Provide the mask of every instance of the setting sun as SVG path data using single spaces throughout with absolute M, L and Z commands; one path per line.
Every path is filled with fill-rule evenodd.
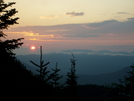
M 35 46 L 31 46 L 31 50 L 35 50 Z

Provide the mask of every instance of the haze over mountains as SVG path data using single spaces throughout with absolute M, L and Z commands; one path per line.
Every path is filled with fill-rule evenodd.
M 129 53 L 127 52 L 113 52 L 105 50 L 99 51 L 85 50 L 81 50 L 76 49 L 72 50 L 65 50 L 61 52 L 53 52 L 48 54 L 44 54 L 43 57 L 44 62 L 50 62 L 50 64 L 48 66 L 48 70 L 52 69 L 50 68 L 55 68 L 55 65 L 57 61 L 58 63 L 58 68 L 62 69 L 61 70 L 59 73 L 65 76 L 68 71 L 69 73 L 69 69 L 71 65 L 70 60 L 72 57 L 71 53 L 73 53 L 76 59 L 77 59 L 76 64 L 76 73 L 78 74 L 79 78 L 78 80 L 79 84 L 84 84 L 88 83 L 101 84 L 115 82 L 113 81 L 118 82 L 118 79 L 123 78 L 123 74 L 124 76 L 130 69 L 131 71 L 130 64 L 131 66 L 133 62 L 134 64 L 134 52 Z M 17 55 L 17 58 L 25 64 L 27 68 L 31 70 L 32 72 L 37 73 L 36 71 L 38 68 L 33 66 L 30 62 L 30 60 L 34 61 L 35 63 L 39 63 L 40 55 L 30 54 L 28 55 Z

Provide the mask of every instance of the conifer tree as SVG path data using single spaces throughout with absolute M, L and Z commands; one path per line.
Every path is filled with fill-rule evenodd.
M 10 90 L 12 91 L 16 89 L 21 90 L 24 88 L 29 88 L 28 85 L 34 84 L 29 82 L 31 81 L 27 79 L 31 78 L 35 79 L 34 78 L 31 72 L 27 70 L 26 69 L 24 65 L 15 57 L 15 53 L 13 53 L 13 49 L 14 50 L 20 47 L 23 43 L 24 42 L 20 42 L 20 41 L 25 38 L 11 39 L 6 39 L 6 37 L 7 35 L 2 31 L 7 30 L 8 30 L 10 26 L 17 24 L 19 23 L 17 22 L 19 18 L 18 17 L 14 17 L 17 12 L 18 14 L 18 12 L 15 8 L 11 9 L 9 8 L 12 6 L 17 3 L 14 2 L 6 3 L 5 4 L 4 0 L 0 0 L 0 68 L 0 76 L 1 88 L 5 90 L 5 91 Z
M 73 59 L 71 59 L 71 65 L 70 72 L 67 73 L 67 77 L 68 77 L 66 81 L 66 83 L 67 87 L 72 88 L 76 88 L 77 84 L 76 78 L 77 79 L 78 78 L 75 73 L 76 71 L 75 67 L 76 69 L 75 65 L 76 67 L 76 62 L 75 64 L 76 60 L 73 54 L 72 55 Z
M 66 95 L 67 99 L 65 100 L 69 101 L 67 100 L 71 100 L 75 99 L 76 101 L 80 101 L 80 97 L 78 96 L 77 87 L 77 79 L 78 77 L 76 75 L 76 60 L 73 54 L 72 55 L 73 58 L 71 60 L 71 65 L 70 72 L 67 73 L 67 79 L 65 83 L 66 85 L 66 92 L 67 94 Z
M 7 36 L 3 31 L 4 30 L 8 30 L 8 29 L 11 25 L 18 24 L 17 20 L 20 18 L 16 17 L 12 17 L 17 13 L 18 13 L 15 8 L 11 9 L 8 8 L 15 4 L 15 2 L 5 3 L 4 0 L 0 0 L 0 50 L 1 62 L 0 60 L 1 65 L 3 65 L 5 67 L 11 67 L 11 64 L 15 63 L 14 62 L 15 57 L 15 53 L 13 53 L 13 50 L 18 48 L 24 43 L 20 42 L 18 41 L 20 41 L 24 38 L 12 39 L 10 40 L 6 39 L 6 35 Z
M 128 75 L 124 76 L 124 79 L 119 79 L 120 83 L 121 84 L 114 83 L 111 85 L 109 85 L 109 87 L 110 89 L 108 94 L 106 94 L 110 97 L 107 98 L 107 100 L 112 101 L 133 101 L 134 99 L 134 65 L 133 65 L 129 67 L 133 68 L 132 69 L 129 73 L 128 71 Z
M 11 40 L 7 40 L 5 39 L 7 35 L 5 34 L 4 34 L 3 30 L 6 29 L 8 29 L 11 25 L 18 24 L 17 20 L 19 19 L 18 17 L 14 18 L 13 17 L 18 11 L 17 12 L 15 8 L 13 9 L 9 9 L 11 10 L 7 9 L 7 8 L 15 4 L 15 2 L 7 3 L 7 4 L 2 0 L 0 0 L 0 52 L 1 54 L 5 54 L 5 57 L 4 55 L 3 60 L 7 58 L 6 56 L 11 56 L 13 57 L 15 55 L 12 51 L 22 45 L 23 43 L 18 42 L 20 41 L 24 38 L 13 39 Z
M 40 80 L 45 82 L 45 84 L 46 84 L 50 83 L 48 81 L 54 76 L 53 72 L 52 74 L 48 74 L 51 72 L 49 71 L 48 71 L 46 66 L 51 62 L 48 62 L 44 64 L 44 61 L 42 59 L 42 46 L 40 46 L 40 64 L 39 65 L 30 60 L 31 63 L 36 66 L 39 67 L 39 70 L 36 71 L 39 72 L 39 78 Z
M 54 87 L 55 88 L 59 87 L 59 84 L 61 84 L 57 81 L 63 77 L 64 76 L 59 76 L 58 72 L 61 70 L 57 68 L 58 63 L 56 63 L 55 69 L 51 69 L 53 72 L 54 70 L 53 77 L 51 79 L 51 83 Z
M 120 91 L 119 94 L 119 95 L 124 96 L 129 100 L 127 101 L 133 101 L 134 99 L 134 65 L 129 66 L 133 69 L 127 73 L 130 74 L 128 76 L 124 76 L 124 80 L 120 80 L 120 82 L 123 83 L 119 86 L 118 86 Z

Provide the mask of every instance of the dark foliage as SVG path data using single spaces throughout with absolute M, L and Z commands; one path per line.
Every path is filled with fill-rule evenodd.
M 81 101 L 81 99 L 78 94 L 77 87 L 77 78 L 78 78 L 75 73 L 76 71 L 76 60 L 73 54 L 72 55 L 73 58 L 71 60 L 71 65 L 70 72 L 67 73 L 67 79 L 65 83 L 66 85 L 65 89 L 66 95 L 65 93 L 66 97 L 66 100 L 68 101 L 74 99 L 78 101 Z
M 3 33 L 4 28 L 5 29 L 6 29 L 10 28 L 8 27 L 15 24 L 18 24 L 17 21 L 19 18 L 17 17 L 18 18 L 13 18 L 13 16 L 17 13 L 16 9 L 6 10 L 6 9 L 16 3 L 14 3 L 14 2 L 6 4 L 3 0 L 1 0 L 0 3 L 0 52 L 4 57 L 3 56 L 2 61 L 3 59 L 7 59 L 6 55 L 7 56 L 11 56 L 12 58 L 14 54 L 15 55 L 12 51 L 15 49 L 19 48 L 19 45 L 20 47 L 23 43 L 18 42 L 21 41 L 23 38 L 14 39 L 10 40 L 4 40 L 3 37 L 4 39 L 7 35 Z
M 123 80 L 119 80 L 120 82 L 120 84 L 112 83 L 114 84 L 108 85 L 108 87 L 107 92 L 104 98 L 105 100 L 112 101 L 133 101 L 134 99 L 134 89 L 133 91 L 134 87 L 134 66 L 130 66 L 132 67 L 132 71 L 128 72 L 128 75 L 123 77 L 125 78 Z
M 55 69 L 51 69 L 53 72 L 53 77 L 52 77 L 50 82 L 53 86 L 54 88 L 58 88 L 63 86 L 64 85 L 59 85 L 61 84 L 57 81 L 63 77 L 64 76 L 59 76 L 58 72 L 61 70 L 57 68 L 58 63 L 56 63 Z
M 107 87 L 102 85 L 89 84 L 87 85 L 78 85 L 77 90 L 78 88 L 78 92 L 81 97 L 82 101 L 101 101 L 101 100 L 103 97 L 107 92 Z
M 16 58 L 14 52 L 13 54 L 13 50 L 19 48 L 23 43 L 20 42 L 23 38 L 14 39 L 10 40 L 6 40 L 5 38 L 7 35 L 3 33 L 4 28 L 5 29 L 8 29 L 10 25 L 18 24 L 17 21 L 20 18 L 13 18 L 13 16 L 17 13 L 16 9 L 6 10 L 6 9 L 16 3 L 12 2 L 7 4 L 2 0 L 0 2 L 0 57 L 0 78 L 1 86 L 0 84 L 1 90 L 6 91 L 19 90 L 19 91 L 28 89 L 32 89 L 34 86 L 34 81 L 35 77 L 33 75 L 30 71 L 26 70 L 25 66 Z

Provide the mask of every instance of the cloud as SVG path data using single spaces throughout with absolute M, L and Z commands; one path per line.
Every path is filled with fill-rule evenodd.
M 129 15 L 131 13 L 125 12 L 117 12 L 117 14 L 125 14 Z
M 31 40 L 40 41 L 47 40 L 51 39 L 56 38 L 53 34 L 45 35 L 40 35 L 39 33 L 35 33 L 31 31 L 25 31 L 21 32 L 5 32 L 7 33 L 14 34 L 12 35 L 18 36 L 18 35 L 25 38 L 27 40 Z
M 125 51 L 119 52 L 114 52 L 106 50 L 96 51 L 91 50 L 79 49 L 74 49 L 70 50 L 64 50 L 58 53 L 71 54 L 69 53 L 77 54 L 81 54 L 94 55 L 103 55 L 116 56 L 134 56 L 134 52 L 123 52 Z
M 120 35 L 121 38 L 123 36 L 121 35 L 126 35 L 127 37 L 133 34 L 134 30 L 133 25 L 134 27 L 134 18 L 128 18 L 128 20 L 124 22 L 122 22 L 115 20 L 107 20 L 100 22 L 89 23 L 81 24 L 65 24 L 61 25 L 45 26 L 30 26 L 14 28 L 11 30 L 15 32 L 16 31 L 23 33 L 26 35 L 36 36 L 41 35 L 39 36 L 44 35 L 54 35 L 55 37 L 59 35 L 62 37 L 99 37 L 104 36 L 104 37 L 108 36 L 110 37 L 118 35 Z
M 50 41 L 47 43 L 54 41 L 52 42 L 56 42 L 52 44 L 54 45 L 55 43 L 55 46 L 58 45 L 62 47 L 62 45 L 66 48 L 76 46 L 74 47 L 80 48 L 78 47 L 91 48 L 97 46 L 97 48 L 102 49 L 104 45 L 108 47 L 104 47 L 105 49 L 118 50 L 120 49 L 128 51 L 133 50 L 134 50 L 133 46 L 134 44 L 134 27 L 133 29 L 134 23 L 134 18 L 129 18 L 127 21 L 123 22 L 122 22 L 115 20 L 108 20 L 100 22 L 89 23 L 75 24 L 65 24 L 61 25 L 45 26 L 29 26 L 23 27 L 13 28 L 10 30 L 7 31 L 17 32 L 19 32 L 15 34 L 11 34 L 15 37 L 20 34 L 19 38 L 21 35 L 26 39 L 30 40 L 43 41 Z M 115 48 L 111 48 L 112 46 L 116 46 L 119 45 L 127 45 L 124 47 L 120 47 L 120 46 Z M 132 47 L 127 48 L 125 47 L 132 44 Z M 65 47 L 66 46 L 68 47 Z
M 39 33 L 35 33 L 31 31 L 27 32 L 28 31 L 25 31 L 21 32 L 5 32 L 8 33 L 21 34 L 23 34 L 25 36 L 29 36 L 33 37 L 31 36 L 40 37 L 41 36 L 42 38 L 42 36 L 46 37 L 50 37 L 53 38 L 55 36 L 51 35 L 40 35 Z
M 94 28 L 99 27 L 106 26 L 112 24 L 119 22 L 120 21 L 114 20 L 106 20 L 101 22 L 89 23 L 88 25 L 91 27 L 96 27 Z
M 117 34 L 123 35 L 124 34 L 128 34 L 128 35 L 133 33 L 134 31 L 133 27 L 134 25 L 134 18 L 128 18 L 128 20 L 123 22 L 122 22 L 115 20 L 109 20 L 101 22 L 94 23 L 90 23 L 85 26 L 98 28 L 97 30 L 92 30 L 89 32 L 93 33 L 97 33 L 95 34 L 100 33 L 105 33 L 110 34 L 108 33 Z
M 68 31 L 70 30 L 62 29 L 57 29 L 55 30 L 46 30 L 46 32 L 63 32 Z
M 41 39 L 35 38 L 29 38 L 29 40 L 35 40 L 33 41 L 39 40 Z
M 76 12 L 72 11 L 74 12 L 67 12 L 66 15 L 68 15 L 72 17 L 77 16 L 83 16 L 84 14 L 84 12 L 79 12 L 81 13 Z
M 40 16 L 40 19 L 52 19 L 58 17 L 62 17 L 60 15 L 54 14 L 53 15 L 45 16 Z

